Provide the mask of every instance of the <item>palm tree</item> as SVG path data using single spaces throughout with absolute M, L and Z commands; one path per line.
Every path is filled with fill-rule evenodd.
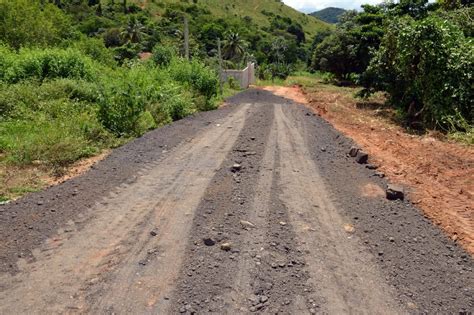
M 238 33 L 236 33 L 230 32 L 229 34 L 228 32 L 226 39 L 224 40 L 223 47 L 223 56 L 224 58 L 229 60 L 240 59 L 244 54 L 246 50 L 246 42 L 240 37 Z
M 122 36 L 124 37 L 127 42 L 135 43 L 139 43 L 144 35 L 146 34 L 145 32 L 146 28 L 137 18 L 133 16 L 129 20 L 126 27 L 122 32 Z

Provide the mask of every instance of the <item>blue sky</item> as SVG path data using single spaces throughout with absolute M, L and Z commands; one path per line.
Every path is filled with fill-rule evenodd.
M 298 10 L 306 13 L 310 13 L 328 7 L 337 7 L 347 9 L 360 9 L 360 4 L 377 4 L 382 2 L 382 0 L 283 0 L 284 3 Z

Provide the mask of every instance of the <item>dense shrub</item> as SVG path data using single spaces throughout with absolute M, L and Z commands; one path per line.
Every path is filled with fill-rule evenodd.
M 91 60 L 76 50 L 70 49 L 65 50 L 61 49 L 21 49 L 18 54 L 3 48 L 2 51 L 4 56 L 0 57 L 0 73 L 2 73 L 0 79 L 8 83 L 16 83 L 22 80 L 29 79 L 37 79 L 41 81 L 45 79 L 60 78 L 70 78 L 91 80 L 93 76 L 93 66 Z
M 472 122 L 473 117 L 474 95 L 472 88 L 474 75 L 474 43 L 472 38 L 466 38 L 460 28 L 456 24 L 433 15 L 421 20 L 417 20 L 407 17 L 392 22 L 385 35 L 380 49 L 375 56 L 364 78 L 368 91 L 382 90 L 388 92 L 392 103 L 403 111 L 409 120 L 421 121 L 431 127 L 442 126 L 447 116 L 464 117 L 468 122 Z
M 73 47 L 92 59 L 97 62 L 107 66 L 114 66 L 116 63 L 114 57 L 114 55 L 111 50 L 106 48 L 102 39 L 96 38 L 83 37 L 79 40 L 71 43 L 67 43 L 69 47 Z
M 183 88 L 182 82 L 171 82 L 168 70 L 158 69 L 149 64 L 135 64 L 128 68 L 123 68 L 114 72 L 112 76 L 104 77 L 99 102 L 99 116 L 104 126 L 118 136 L 139 135 L 146 131 L 143 127 L 144 119 L 150 121 L 149 116 L 153 117 L 154 124 L 147 123 L 151 127 L 180 119 L 192 113 L 196 110 L 192 95 Z
M 16 0 L 14 1 L 0 1 L 0 39 L 12 47 L 16 49 L 27 46 L 45 46 L 59 43 L 64 39 L 74 37 L 74 31 L 69 17 L 56 6 L 52 4 L 48 3 L 41 5 L 40 0 Z
M 161 44 L 157 44 L 153 49 L 153 60 L 157 65 L 162 67 L 166 67 L 170 64 L 172 59 L 176 56 L 176 52 L 174 48 L 169 46 L 165 46 Z
M 188 61 L 181 59 L 174 59 L 172 63 L 170 64 L 169 73 L 172 78 L 178 82 L 188 84 L 194 89 L 205 97 L 209 101 L 218 93 L 218 77 L 216 73 L 202 63 L 196 60 Z

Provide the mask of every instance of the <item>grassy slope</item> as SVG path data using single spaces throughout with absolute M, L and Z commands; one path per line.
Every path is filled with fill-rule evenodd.
M 288 17 L 302 25 L 308 38 L 312 38 L 315 34 L 324 29 L 331 27 L 330 25 L 313 17 L 297 11 L 282 3 L 274 0 L 198 0 L 198 4 L 204 5 L 211 11 L 213 15 L 220 17 L 229 17 L 227 16 L 241 17 L 250 16 L 259 27 L 270 26 L 268 19 L 262 12 L 264 10 L 271 12 L 277 15 Z M 156 0 L 154 4 L 151 0 L 132 0 L 142 7 L 148 7 L 151 9 L 155 9 L 159 12 L 163 11 L 163 7 L 156 4 L 160 3 L 176 3 L 176 0 Z
M 315 17 L 323 21 L 330 23 L 337 23 L 338 21 L 339 16 L 346 12 L 346 10 L 338 8 L 330 7 L 331 8 L 326 8 L 322 10 L 311 13 L 310 15 Z

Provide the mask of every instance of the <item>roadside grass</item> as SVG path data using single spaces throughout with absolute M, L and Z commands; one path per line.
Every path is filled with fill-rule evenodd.
M 82 160 L 92 160 L 107 149 L 120 146 L 149 130 L 166 124 L 183 117 L 195 111 L 187 111 L 182 114 L 173 108 L 215 108 L 227 98 L 241 91 L 225 83 L 222 95 L 218 95 L 209 100 L 192 92 L 192 87 L 185 88 L 174 85 L 163 85 L 159 88 L 160 93 L 168 93 L 173 100 L 167 98 L 157 103 L 151 103 L 140 117 L 137 126 L 138 133 L 117 137 L 100 122 L 98 114 L 99 108 L 97 103 L 99 94 L 95 85 L 80 80 L 62 79 L 56 79 L 44 82 L 28 81 L 11 84 L 0 84 L 0 105 L 5 110 L 0 117 L 0 203 L 16 199 L 28 193 L 40 190 L 68 174 L 76 162 Z

